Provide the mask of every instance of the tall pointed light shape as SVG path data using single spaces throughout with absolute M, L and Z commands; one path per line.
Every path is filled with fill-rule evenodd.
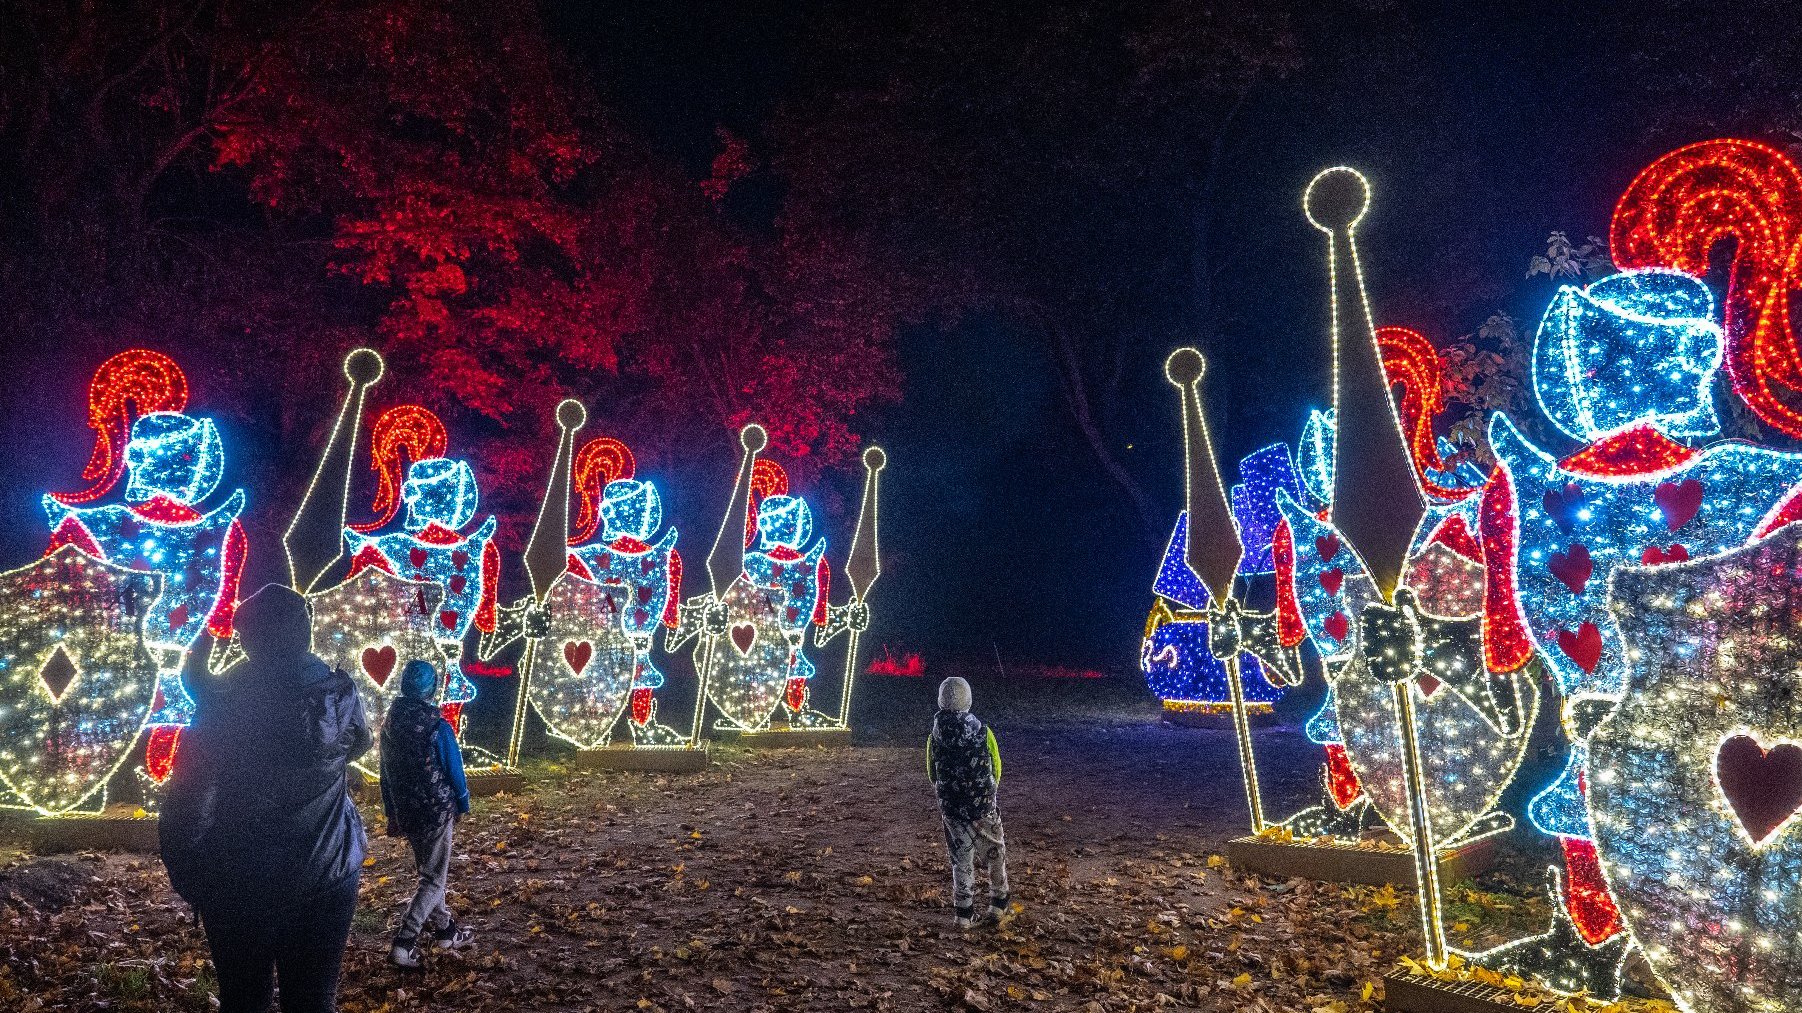
M 1362 557 L 1382 598 L 1390 602 L 1400 581 L 1409 546 L 1426 508 L 1382 363 L 1355 243 L 1355 229 L 1370 208 L 1369 181 L 1354 169 L 1341 166 L 1321 171 L 1308 185 L 1302 202 L 1309 222 L 1328 235 L 1334 380 L 1333 394 L 1337 426 L 1334 447 L 1332 518 L 1334 525 Z
M 343 553 L 343 533 L 347 518 L 351 479 L 360 424 L 368 390 L 383 377 L 385 366 L 380 354 L 369 348 L 356 348 L 344 360 L 343 369 L 349 385 L 316 471 L 282 540 L 290 570 L 290 586 L 303 594 L 312 593 Z
M 1185 454 L 1185 504 L 1188 520 L 1185 561 L 1209 593 L 1209 648 L 1226 669 L 1252 832 L 1261 833 L 1266 829 L 1239 660 L 1238 603 L 1233 600 L 1234 577 L 1244 552 L 1219 471 L 1202 405 L 1199 386 L 1207 368 L 1202 354 L 1194 348 L 1180 348 L 1171 354 L 1165 364 L 1166 377 L 1180 392 Z M 1232 628 L 1225 651 L 1214 652 L 1215 643 L 1224 625 Z
M 879 475 L 886 465 L 886 454 L 880 447 L 872 446 L 863 451 L 862 459 L 865 470 L 865 479 L 857 522 L 844 570 L 852 592 L 851 605 L 867 604 L 868 594 L 881 573 L 878 544 L 878 497 Z M 841 726 L 847 724 L 857 668 L 860 631 L 854 627 L 849 629 L 839 722 Z
M 569 520 L 569 479 L 576 432 L 585 425 L 587 414 L 583 404 L 573 399 L 566 399 L 557 406 L 556 415 L 559 437 L 549 478 L 538 516 L 524 552 L 524 560 L 536 605 L 542 605 L 553 584 L 567 567 Z M 537 641 L 529 638 L 519 667 L 514 717 L 508 743 L 506 762 L 509 767 L 517 767 L 525 720 L 533 658 Z

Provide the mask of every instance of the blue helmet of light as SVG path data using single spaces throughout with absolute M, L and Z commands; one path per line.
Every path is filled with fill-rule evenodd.
M 600 511 L 604 522 L 603 539 L 609 543 L 621 537 L 628 537 L 647 543 L 662 522 L 661 497 L 652 482 L 626 479 L 609 482 L 604 488 Z
M 224 458 L 222 441 L 215 425 L 210 419 L 199 419 L 177 412 L 156 412 L 142 415 L 134 424 L 124 453 L 129 475 L 125 496 L 129 502 L 142 502 L 161 496 L 189 506 L 199 503 L 216 489 L 222 478 Z
M 409 531 L 419 532 L 434 523 L 454 531 L 462 528 L 474 518 L 478 503 L 478 491 L 474 471 L 465 461 L 443 458 L 434 458 L 412 463 L 402 489 L 402 498 L 406 505 L 405 527 Z
M 1699 440 L 1720 431 L 1713 398 L 1712 380 L 1722 361 L 1724 342 L 1721 328 L 1714 321 L 1714 298 L 1704 283 L 1690 275 L 1665 269 L 1641 269 L 1608 276 L 1583 289 L 1562 286 L 1544 315 L 1534 343 L 1533 385 L 1544 414 L 1566 435 L 1587 442 L 1636 424 L 1649 422 L 1669 437 Z
M 757 509 L 757 527 L 760 545 L 765 548 L 780 546 L 797 549 L 811 538 L 812 517 L 809 507 L 802 498 L 782 495 L 763 498 Z

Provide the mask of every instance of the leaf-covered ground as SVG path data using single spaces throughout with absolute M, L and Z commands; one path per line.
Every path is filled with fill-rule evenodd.
M 1243 801 L 1230 732 L 1171 727 L 1134 701 L 1085 718 L 1041 697 L 1009 695 L 988 710 L 1004 748 L 1003 807 L 1018 914 L 1007 925 L 964 932 L 952 927 L 943 847 L 921 751 L 929 703 L 867 733 L 856 749 L 716 750 L 713 768 L 695 775 L 583 773 L 540 761 L 525 793 L 481 800 L 459 829 L 451 905 L 477 930 L 479 947 L 463 956 L 435 955 L 425 972 L 400 972 L 383 963 L 389 929 L 411 886 L 403 844 L 376 837 L 341 995 L 346 1011 L 807 1010 L 1355 1010 L 1376 1008 L 1381 975 L 1418 944 L 1411 896 L 1405 891 L 1242 878 L 1218 857 L 1224 840 L 1243 831 Z M 0 873 L 0 1010 L 208 1010 L 211 988 L 200 934 L 153 858 L 114 856 L 16 857 Z M 1260 733 L 1260 759 L 1273 812 L 1307 802 L 1315 753 L 1291 730 Z M 1477 935 L 1532 911 L 1525 896 L 1464 886 L 1454 891 L 1461 934 Z

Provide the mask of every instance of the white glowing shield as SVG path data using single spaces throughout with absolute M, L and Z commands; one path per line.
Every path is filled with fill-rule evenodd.
M 1791 524 L 1755 544 L 1681 564 L 1617 568 L 1610 582 L 1610 606 L 1627 645 L 1628 685 L 1625 697 L 1591 737 L 1588 786 L 1595 838 L 1607 881 L 1646 956 L 1685 1009 L 1701 1013 L 1759 1013 L 1802 1008 L 1802 830 L 1795 817 L 1802 798 L 1802 600 L 1802 524 Z
M 755 586 L 741 573 L 721 598 L 728 611 L 728 629 L 712 646 L 706 678 L 707 696 L 733 726 L 747 730 L 765 729 L 783 694 L 795 645 L 779 621 L 787 605 L 786 591 Z
M 158 668 L 143 642 L 144 618 L 161 591 L 158 577 L 102 561 L 66 544 L 33 563 L 0 575 L 0 779 L 19 802 L 47 815 L 75 809 L 100 791 L 132 748 L 154 701 Z
M 549 619 L 549 635 L 539 640 L 533 654 L 529 693 L 532 705 L 553 734 L 583 749 L 602 748 L 610 742 L 612 730 L 628 702 L 639 654 L 624 629 L 620 610 L 626 588 L 603 586 L 566 571 L 554 581 L 543 605 Z
M 399 695 L 402 671 L 409 660 L 424 659 L 443 672 L 448 662 L 433 636 L 443 591 L 435 582 L 403 580 L 371 565 L 336 586 L 307 596 L 312 610 L 313 650 L 329 666 L 348 673 L 358 688 L 371 732 L 378 740 L 358 764 L 372 774 L 379 768 L 379 731 L 390 703 Z

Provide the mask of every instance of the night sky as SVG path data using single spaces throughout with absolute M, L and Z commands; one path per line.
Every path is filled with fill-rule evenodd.
M 1657 31 L 1670 38 L 1689 30 L 1674 4 L 1556 13 L 1522 5 L 1498 5 L 1495 11 L 1368 3 L 1300 13 L 1295 23 L 1307 56 L 1300 71 L 1253 95 L 1237 133 L 1216 227 L 1234 238 L 1238 266 L 1223 297 L 1221 336 L 1210 342 L 1209 411 L 1224 464 L 1266 443 L 1297 438 L 1308 411 L 1327 402 L 1326 281 L 1321 238 L 1300 215 L 1300 190 L 1320 167 L 1350 163 L 1372 177 L 1375 204 L 1359 236 L 1378 322 L 1414 326 L 1438 340 L 1473 331 L 1494 310 L 1511 312 L 1529 337 L 1552 285 L 1522 276 L 1550 230 L 1603 235 L 1613 201 L 1638 168 L 1673 145 L 1714 135 L 1712 125 L 1655 123 L 1622 69 L 1641 54 L 1619 16 L 1668 19 Z M 875 599 L 875 641 L 927 656 L 1126 668 L 1134 664 L 1158 548 L 1137 531 L 1129 508 L 1086 453 L 1060 404 L 1056 376 L 1043 350 L 1004 322 L 976 317 L 946 329 L 918 327 L 903 336 L 904 399 L 862 427 L 890 450 L 882 533 L 887 568 Z M 549 8 L 550 26 L 634 127 L 701 177 L 723 125 L 756 142 L 773 113 L 810 86 L 811 47 L 824 32 L 888 32 L 877 4 L 567 3 Z M 1180 505 L 1180 439 L 1174 392 L 1161 377 L 1163 358 L 1188 335 L 1145 341 L 1132 371 L 1140 406 L 1116 437 L 1122 457 L 1173 520 Z M 4 415 L 9 451 L 36 454 L 71 476 L 85 451 L 75 400 L 84 377 L 70 377 L 67 391 L 33 390 Z M 8 550 L 14 561 L 38 538 L 37 488 L 7 488 Z M 676 489 L 677 519 L 688 532 L 712 530 L 725 489 Z M 45 410 L 67 421 L 69 446 L 26 420 Z M 708 448 L 720 473 L 730 469 L 729 447 Z M 846 518 L 830 529 L 839 547 L 850 540 Z M 845 474 L 842 492 L 853 501 L 856 475 Z

